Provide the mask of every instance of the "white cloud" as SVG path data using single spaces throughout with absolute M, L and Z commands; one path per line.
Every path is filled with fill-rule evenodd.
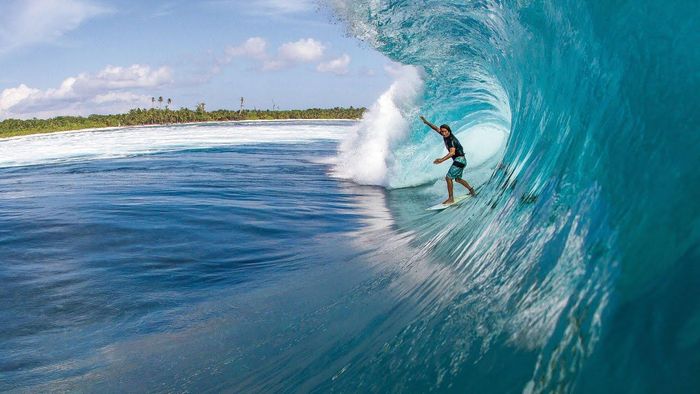
M 297 40 L 299 41 L 285 43 L 278 48 L 279 59 L 293 62 L 310 62 L 318 60 L 322 57 L 325 47 L 322 43 L 312 38 L 311 38 Z
M 168 67 L 163 67 L 153 70 L 149 66 L 136 64 L 129 67 L 125 67 L 107 66 L 95 75 L 85 74 L 81 74 L 75 78 L 70 78 L 65 81 L 74 80 L 73 86 L 74 90 L 88 93 L 98 91 L 121 89 L 144 88 L 156 87 L 171 82 L 172 76 L 172 70 Z
M 150 100 L 150 97 L 146 95 L 138 94 L 131 92 L 109 92 L 109 93 L 97 95 L 91 101 L 97 104 L 114 103 L 137 103 L 139 102 L 147 104 Z
M 172 71 L 167 67 L 153 69 L 145 65 L 133 65 L 129 67 L 108 66 L 95 74 L 81 74 L 75 77 L 66 78 L 59 87 L 43 90 L 32 88 L 22 84 L 17 87 L 5 89 L 0 93 L 0 117 L 6 118 L 11 117 L 25 118 L 34 116 L 42 117 L 71 114 L 85 114 L 95 112 L 101 113 L 119 111 L 147 103 L 148 96 L 131 90 L 138 90 L 160 87 L 169 84 L 172 80 Z
M 90 0 L 11 0 L 0 3 L 0 55 L 19 48 L 37 44 L 54 42 L 70 31 L 75 30 L 86 21 L 97 16 L 112 12 L 111 10 Z
M 248 57 L 256 59 L 263 59 L 267 56 L 266 51 L 267 44 L 266 40 L 260 37 L 252 37 L 247 39 L 244 43 L 238 46 L 226 48 L 225 53 L 227 62 L 229 62 L 236 57 Z
M 23 84 L 15 88 L 11 88 L 5 89 L 0 94 L 0 114 L 3 112 L 27 99 L 32 96 L 36 96 L 40 94 L 40 91 L 37 89 L 33 89 Z
M 267 53 L 267 42 L 264 38 L 258 37 L 250 37 L 241 45 L 227 47 L 224 51 L 224 58 L 216 61 L 211 72 L 215 74 L 220 72 L 222 66 L 231 62 L 236 58 L 247 59 L 255 61 L 260 70 L 267 71 L 272 71 L 294 66 L 301 63 L 307 63 L 319 60 L 323 55 L 325 47 L 321 42 L 312 38 L 300 39 L 296 41 L 284 43 L 277 48 L 276 54 L 272 56 Z
M 321 72 L 325 72 L 332 73 L 338 75 L 343 75 L 347 74 L 349 70 L 348 67 L 350 63 L 351 59 L 349 55 L 344 54 L 340 57 L 326 62 L 320 63 L 317 67 L 317 71 Z

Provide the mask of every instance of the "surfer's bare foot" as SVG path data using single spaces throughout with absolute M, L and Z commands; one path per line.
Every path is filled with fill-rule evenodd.
M 449 198 L 442 203 L 444 205 L 445 205 L 454 203 L 454 199 L 449 199 Z

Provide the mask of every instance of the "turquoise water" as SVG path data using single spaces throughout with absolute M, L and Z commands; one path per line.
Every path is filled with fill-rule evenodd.
M 401 64 L 389 68 L 396 81 L 361 122 L 297 122 L 199 125 L 25 137 L 0 142 L 0 390 L 118 392 L 242 391 L 265 392 L 695 392 L 700 385 L 700 190 L 698 116 L 698 8 L 692 2 L 573 2 L 329 1 L 326 5 L 353 34 Z M 444 199 L 444 166 L 434 166 L 431 160 L 445 153 L 438 136 L 419 124 L 417 114 L 451 125 L 468 153 L 465 178 L 479 187 L 480 197 L 436 214 L 424 209 Z
M 481 195 L 488 204 L 460 208 L 461 224 L 445 223 L 438 218 L 422 224 L 436 233 L 432 252 L 454 268 L 463 285 L 444 307 L 436 308 L 411 331 L 426 333 L 417 340 L 419 352 L 443 355 L 426 369 L 441 378 L 417 387 L 474 391 L 680 392 L 697 391 L 700 342 L 698 276 L 700 244 L 699 100 L 700 33 L 697 24 L 699 7 L 688 1 L 640 1 L 454 1 L 328 2 L 351 32 L 394 60 L 414 67 L 421 80 L 403 82 L 420 90 L 414 95 L 394 96 L 399 113 L 413 120 L 419 112 L 438 123 L 448 123 L 466 138 L 474 129 L 499 126 L 508 132 L 502 167 L 484 187 Z M 411 156 L 387 156 L 385 177 L 367 182 L 396 188 L 424 183 L 424 178 L 403 176 L 407 167 L 422 173 L 434 171 L 422 155 L 432 143 L 424 128 L 416 121 L 405 125 L 401 139 L 392 140 L 396 152 L 416 152 Z M 354 143 L 347 146 L 348 156 L 358 154 L 367 138 L 360 134 Z M 360 182 L 368 180 L 350 169 L 346 175 Z M 418 362 L 403 371 L 419 371 Z M 408 343 L 411 333 L 396 343 Z

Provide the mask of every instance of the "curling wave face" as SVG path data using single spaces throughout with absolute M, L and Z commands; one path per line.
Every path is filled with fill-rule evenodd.
M 696 387 L 700 383 L 692 371 L 700 367 L 700 299 L 688 296 L 697 288 L 700 256 L 700 192 L 698 106 L 700 52 L 695 49 L 700 38 L 697 27 L 698 8 L 688 1 L 665 2 L 644 0 L 636 2 L 578 1 L 329 1 L 325 2 L 353 34 L 397 62 L 395 84 L 374 105 L 355 134 L 341 144 L 336 173 L 361 183 L 397 188 L 436 182 L 443 172 L 430 161 L 443 153 L 440 141 L 417 120 L 417 114 L 451 125 L 467 150 L 466 178 L 482 185 L 481 197 L 447 215 L 430 217 L 417 224 L 423 248 L 449 267 L 451 280 L 435 276 L 413 291 L 426 301 L 424 315 L 387 346 L 384 355 L 363 367 L 362 376 L 390 372 L 411 387 L 459 389 L 482 392 L 521 387 L 528 392 L 573 391 L 655 391 Z M 405 354 L 430 354 L 432 358 L 410 358 Z

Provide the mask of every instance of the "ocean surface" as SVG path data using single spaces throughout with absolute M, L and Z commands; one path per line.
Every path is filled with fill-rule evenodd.
M 0 391 L 157 392 L 303 392 L 616 393 L 698 392 L 700 381 L 700 180 L 698 7 L 691 1 L 417 1 L 329 0 L 323 6 L 348 32 L 397 62 L 386 69 L 395 81 L 359 122 L 333 121 L 220 123 L 64 133 L 0 140 Z M 479 196 L 440 213 L 424 210 L 445 198 L 444 180 L 447 164 L 435 166 L 431 160 L 444 154 L 441 138 L 419 122 L 419 113 L 438 124 L 447 122 L 465 147 L 468 162 L 464 178 L 478 188 Z
M 335 154 L 338 139 L 355 126 L 354 122 L 319 121 L 308 123 L 291 122 L 235 123 L 62 133 L 0 140 L 0 324 L 0 390 L 55 391 L 169 391 L 253 388 L 275 379 L 257 374 L 291 344 L 309 339 L 318 328 L 313 315 L 371 279 L 378 263 L 367 255 L 380 246 L 370 241 L 373 233 L 387 240 L 398 237 L 393 249 L 406 242 L 392 226 L 385 189 L 358 185 L 329 177 L 329 161 Z

